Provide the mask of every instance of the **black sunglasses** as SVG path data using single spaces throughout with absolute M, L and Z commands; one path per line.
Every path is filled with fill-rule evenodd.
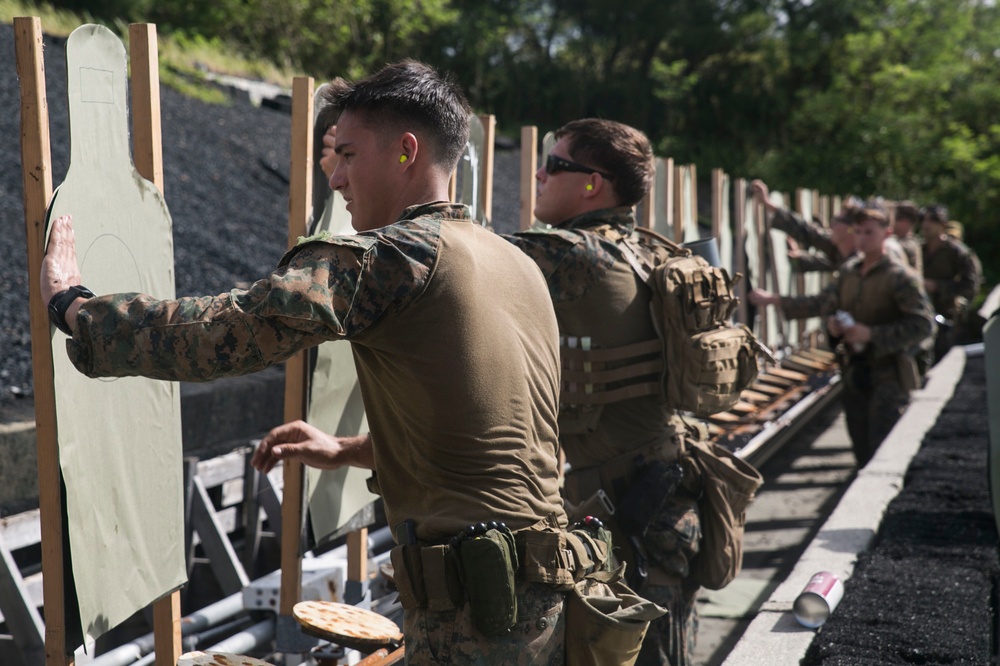
M 553 155 L 549 154 L 546 161 L 545 170 L 547 174 L 552 175 L 562 171 L 584 173 L 586 174 L 597 173 L 608 179 L 613 179 L 612 175 L 600 170 Z

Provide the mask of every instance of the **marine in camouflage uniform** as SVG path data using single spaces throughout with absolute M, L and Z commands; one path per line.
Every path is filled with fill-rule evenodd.
M 834 277 L 833 281 L 816 296 L 780 297 L 758 290 L 751 293 L 750 300 L 759 304 L 779 303 L 785 317 L 793 319 L 833 315 L 843 309 L 870 332 L 870 339 L 863 344 L 841 343 L 844 376 L 842 402 L 855 456 L 860 467 L 868 462 L 908 405 L 910 391 L 917 386 L 916 365 L 909 351 L 933 332 L 933 312 L 917 275 L 893 257 L 871 248 L 867 259 L 861 256 L 848 260 Z M 864 209 L 855 221 L 855 230 L 874 224 L 887 235 L 887 218 L 877 208 Z
M 567 525 L 559 490 L 557 422 L 559 367 L 557 327 L 546 285 L 535 265 L 512 245 L 472 222 L 468 207 L 440 202 L 407 206 L 398 217 L 378 223 L 382 200 L 359 199 L 367 183 L 373 191 L 390 192 L 415 170 L 419 180 L 429 139 L 414 159 L 401 159 L 390 138 L 366 130 L 362 116 L 345 113 L 337 130 L 344 152 L 332 181 L 345 195 L 358 235 L 307 237 L 284 256 L 275 272 L 246 289 L 210 296 L 161 301 L 139 294 L 113 294 L 82 301 L 72 320 L 68 352 L 77 369 L 91 377 L 139 375 L 174 381 L 202 381 L 257 372 L 327 340 L 350 340 L 372 434 L 367 439 L 373 490 L 381 493 L 390 526 L 412 519 L 417 544 L 438 544 L 480 521 L 502 521 L 515 533 L 546 519 L 558 527 Z M 561 664 L 564 659 L 564 594 L 536 582 L 517 586 L 518 621 L 512 633 L 494 638 L 481 635 L 471 624 L 470 603 L 447 609 L 419 608 L 405 612 L 404 632 L 408 664 L 503 663 Z M 71 226 L 63 218 L 54 224 L 46 261 L 67 266 L 42 280 L 78 273 Z M 269 432 L 268 466 L 291 458 L 298 440 L 274 440 L 275 433 L 309 425 L 287 424 Z M 431 69 L 412 63 L 388 67 L 396 80 Z M 430 175 L 446 187 L 451 164 Z M 417 147 L 413 134 L 404 134 L 403 149 Z M 353 462 L 325 451 L 338 465 Z M 467 105 L 454 115 L 465 123 Z
M 556 133 L 558 141 L 549 154 L 560 159 L 539 170 L 538 219 L 556 225 L 506 237 L 536 262 L 548 283 L 564 347 L 582 344 L 585 337 L 594 349 L 609 349 L 657 339 L 650 312 L 651 291 L 625 258 L 622 240 L 634 238 L 635 220 L 631 205 L 648 191 L 648 184 L 631 195 L 617 195 L 626 169 L 602 160 L 601 148 L 588 150 L 579 137 L 590 138 L 604 148 L 612 142 L 634 141 L 641 147 L 646 138 L 635 130 L 610 121 L 581 120 L 570 123 Z M 601 487 L 618 506 L 646 462 L 654 459 L 669 463 L 677 463 L 679 443 L 688 429 L 664 404 L 661 395 L 642 395 L 599 405 L 574 405 L 571 381 L 565 380 L 569 369 L 564 358 L 559 438 L 570 466 L 563 491 L 570 507 L 584 506 Z M 690 664 L 697 634 L 696 594 L 698 587 L 688 580 L 688 563 L 699 551 L 700 523 L 694 489 L 682 490 L 670 501 L 663 520 L 670 522 L 672 539 L 670 545 L 644 543 L 637 550 L 616 521 L 610 521 L 616 547 L 631 573 L 643 568 L 649 576 L 640 584 L 633 575 L 629 580 L 639 594 L 670 611 L 650 625 L 636 664 Z M 631 379 L 603 386 L 607 390 L 628 389 Z M 597 208 L 566 219 L 566 213 L 597 205 Z M 599 167 L 588 172 L 574 158 Z M 593 194 L 599 190 L 611 196 L 593 201 Z M 606 368 L 622 367 L 623 362 L 607 362 Z M 576 171 L 563 172 L 566 162 Z
M 924 284 L 936 313 L 941 317 L 934 345 L 934 361 L 939 360 L 953 344 L 955 326 L 961 322 L 968 304 L 974 299 L 981 285 L 982 274 L 974 255 L 964 244 L 946 233 L 947 209 L 938 204 L 923 208 L 921 230 L 923 237 L 922 252 Z

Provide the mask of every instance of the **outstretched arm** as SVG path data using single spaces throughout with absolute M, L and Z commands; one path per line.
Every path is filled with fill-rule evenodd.
M 267 473 L 280 461 L 289 460 L 297 460 L 307 465 L 321 469 L 336 469 L 345 465 L 375 469 L 371 434 L 348 437 L 337 437 L 330 435 L 299 419 L 274 428 L 261 440 L 253 456 L 251 463 L 259 471 Z
M 80 285 L 82 280 L 78 264 L 72 219 L 71 215 L 64 215 L 53 221 L 49 235 L 49 240 L 41 266 L 40 291 L 43 307 L 47 307 L 53 296 L 74 286 Z M 71 330 L 76 330 L 76 315 L 85 298 L 79 297 L 68 308 L 65 319 Z

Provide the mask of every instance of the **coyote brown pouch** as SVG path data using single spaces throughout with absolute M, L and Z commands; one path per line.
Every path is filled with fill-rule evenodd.
M 506 633 L 515 625 L 517 614 L 515 575 L 518 566 L 517 552 L 513 534 L 505 527 L 487 530 L 483 535 L 461 541 L 460 555 L 466 595 L 470 604 L 472 617 L 476 627 L 484 636 L 496 636 Z
M 602 570 L 588 574 L 575 584 L 567 598 L 566 613 L 566 663 L 575 666 L 630 666 L 635 663 L 650 622 L 666 614 L 667 610 L 639 596 L 624 582 L 624 564 L 614 570 Z
M 622 525 L 630 534 L 642 535 L 650 524 L 659 518 L 667 503 L 674 494 L 684 475 L 683 468 L 677 464 L 669 464 L 660 460 L 651 460 L 640 468 L 638 476 L 617 506 L 617 515 Z

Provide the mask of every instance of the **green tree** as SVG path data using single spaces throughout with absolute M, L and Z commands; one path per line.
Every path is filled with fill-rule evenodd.
M 994 3 L 981 0 L 890 0 L 882 12 L 860 16 L 857 31 L 844 37 L 833 57 L 833 77 L 826 89 L 810 91 L 792 118 L 789 138 L 780 167 L 781 182 L 808 181 L 827 191 L 944 202 L 966 227 L 968 241 L 984 253 L 983 264 L 997 266 L 996 243 L 990 243 L 1000 200 L 1000 57 L 995 38 L 1000 32 L 1000 14 Z

